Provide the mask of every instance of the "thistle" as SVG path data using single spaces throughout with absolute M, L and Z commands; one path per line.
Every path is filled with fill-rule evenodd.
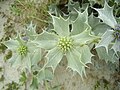
M 36 65 L 37 65 L 38 61 L 42 60 L 41 59 L 41 49 L 37 47 L 35 43 L 34 44 L 32 40 L 34 39 L 32 33 L 34 29 L 32 24 L 31 23 L 29 27 L 28 25 L 29 29 L 28 27 L 27 30 L 29 33 L 29 35 L 25 37 L 27 37 L 30 39 L 24 40 L 24 38 L 20 36 L 20 34 L 18 34 L 18 35 L 15 39 L 11 39 L 3 43 L 7 46 L 8 49 L 12 51 L 12 56 L 9 61 L 12 65 L 13 67 L 18 68 L 25 69 L 23 70 L 28 69 L 30 72 L 31 70 L 31 66 Z
M 45 67 L 52 67 L 53 71 L 53 73 L 55 69 L 62 59 L 63 56 L 67 56 L 66 57 L 68 61 L 68 67 L 72 69 L 73 71 L 77 71 L 82 77 L 83 73 L 85 74 L 85 67 L 87 67 L 86 63 L 91 63 L 91 57 L 93 56 L 90 51 L 89 48 L 89 43 L 92 43 L 97 37 L 93 35 L 89 34 L 91 33 L 91 29 L 87 22 L 88 22 L 88 16 L 87 9 L 82 13 L 78 11 L 77 10 L 78 16 L 75 21 L 72 21 L 72 31 L 70 31 L 69 25 L 71 24 L 70 19 L 71 18 L 64 19 L 63 17 L 59 16 L 59 17 L 51 15 L 53 22 L 54 29 L 53 29 L 55 33 L 51 33 L 47 31 L 43 31 L 40 35 L 39 34 L 35 41 L 38 46 L 48 51 L 48 52 L 45 57 L 47 58 L 47 63 L 46 61 Z

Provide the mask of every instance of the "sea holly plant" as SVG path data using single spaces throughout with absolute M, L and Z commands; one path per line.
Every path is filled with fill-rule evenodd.
M 7 41 L 3 42 L 8 48 L 8 49 L 12 51 L 12 57 L 7 61 L 10 62 L 13 67 L 17 68 L 21 68 L 23 70 L 27 69 L 30 73 L 31 71 L 31 66 L 35 65 L 40 61 L 42 56 L 41 55 L 41 49 L 36 46 L 36 44 L 32 43 L 32 42 L 31 38 L 33 37 L 30 32 L 33 32 L 33 30 L 35 30 L 34 24 L 33 26 L 32 23 L 28 26 L 26 31 L 28 31 L 29 33 L 29 35 L 23 37 L 19 34 L 17 32 L 17 37 L 15 39 L 11 39 Z
M 100 18 L 103 22 L 111 27 L 112 28 L 107 29 L 105 33 L 103 35 L 101 40 L 97 46 L 98 47 L 103 47 L 101 46 L 105 47 L 105 48 L 107 52 L 107 54 L 109 50 L 107 49 L 111 49 L 114 50 L 115 54 L 116 52 L 116 56 L 118 51 L 119 53 L 120 49 L 119 46 L 120 48 L 120 25 L 116 20 L 113 14 L 113 7 L 111 7 L 106 3 L 108 2 L 105 2 L 104 7 L 105 8 L 99 9 L 95 9 L 99 14 L 98 18 Z
M 36 90 L 39 88 L 39 84 L 44 85 L 46 85 L 47 88 L 47 84 L 45 84 L 45 81 L 49 81 L 53 79 L 53 73 L 54 73 L 57 66 L 61 61 L 63 59 L 67 59 L 67 67 L 65 68 L 69 68 L 76 72 L 82 77 L 86 75 L 85 68 L 89 68 L 87 64 L 91 63 L 91 59 L 94 55 L 90 52 L 91 48 L 96 56 L 98 55 L 100 59 L 102 59 L 106 61 L 114 62 L 118 60 L 119 56 L 118 52 L 120 51 L 120 26 L 118 17 L 117 20 L 116 17 L 119 16 L 119 9 L 117 10 L 115 9 L 120 7 L 119 6 L 119 1 L 117 0 L 89 0 L 81 2 L 80 4 L 70 0 L 70 1 L 67 6 L 68 12 L 62 13 L 61 10 L 51 8 L 51 11 L 52 10 L 50 15 L 52 20 L 52 24 L 49 24 L 53 27 L 49 27 L 46 29 L 41 33 L 40 34 L 36 33 L 36 25 L 35 25 L 31 22 L 23 32 L 21 36 L 21 33 L 17 33 L 17 37 L 15 38 L 11 38 L 7 41 L 3 42 L 6 47 L 10 50 L 12 51 L 12 57 L 4 62 L 9 63 L 19 71 L 20 69 L 21 73 L 20 71 L 21 76 L 19 80 L 19 85 L 26 85 L 24 86 L 29 88 L 25 90 Z M 115 4 L 116 8 L 110 7 L 107 3 L 111 5 Z M 42 22 L 42 20 L 38 18 L 33 18 L 39 20 Z M 97 13 L 92 9 L 95 9 L 98 13 Z M 101 8 L 104 4 L 104 8 L 100 9 Z M 49 68 L 48 67 L 52 67 L 52 70 Z M 95 16 L 99 14 L 98 17 Z M 96 44 L 96 48 L 94 48 L 95 46 Z M 94 51 L 97 51 L 97 53 L 95 52 Z M 4 74 L 3 77 L 5 77 Z M 94 3 L 91 2 L 96 2 Z M 114 2 L 113 4 L 111 3 Z M 102 4 L 100 5 L 97 4 Z M 95 7 L 93 8 L 90 7 Z M 114 9 L 115 11 L 112 10 Z M 94 35 L 99 35 L 97 36 Z
M 53 76 L 52 72 L 46 69 L 42 70 L 41 69 L 42 65 L 39 65 L 40 60 L 41 62 L 42 56 L 42 51 L 40 47 L 38 47 L 36 43 L 34 43 L 35 38 L 38 36 L 38 35 L 35 30 L 36 30 L 36 26 L 32 24 L 32 21 L 27 27 L 25 30 L 25 33 L 23 37 L 20 33 L 17 33 L 17 37 L 15 39 L 11 39 L 7 41 L 3 42 L 5 46 L 7 46 L 8 49 L 12 51 L 12 56 L 8 61 L 11 65 L 12 67 L 16 68 L 21 75 L 22 75 L 24 71 L 25 74 L 23 78 L 22 76 L 22 80 L 19 76 L 20 80 L 19 81 L 20 83 L 18 84 L 23 83 L 29 83 L 29 85 L 28 85 L 30 90 L 34 90 L 38 88 L 39 84 L 40 83 L 41 83 L 46 80 L 51 80 Z M 26 81 L 29 79 L 29 82 Z M 38 73 L 39 71 L 39 75 Z
M 52 29 L 57 33 L 52 33 L 48 31 L 45 31 L 45 30 L 36 38 L 34 42 L 36 42 L 38 45 L 40 47 L 48 51 L 48 52 L 45 57 L 47 58 L 47 60 L 44 66 L 45 68 L 48 67 L 52 67 L 53 72 L 54 72 L 57 66 L 60 62 L 62 60 L 63 56 L 66 56 L 68 63 L 68 64 L 67 68 L 71 68 L 72 70 L 78 72 L 81 77 L 84 73 L 85 75 L 85 67 L 89 67 L 85 64 L 90 63 L 91 63 L 91 57 L 94 55 L 90 53 L 89 45 L 90 43 L 94 43 L 95 40 L 99 38 L 91 34 L 91 29 L 89 25 L 88 24 L 88 18 L 87 9 L 82 13 L 79 11 L 77 11 L 78 16 L 77 16 L 76 20 L 71 22 L 70 18 L 69 17 L 66 19 L 61 16 L 55 16 L 51 15 L 53 21 L 52 23 L 54 28 Z M 72 28 L 68 27 L 71 25 L 72 25 Z

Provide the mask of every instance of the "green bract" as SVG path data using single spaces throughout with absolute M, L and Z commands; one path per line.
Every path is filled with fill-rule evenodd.
M 88 24 L 88 18 L 87 9 L 82 13 L 78 11 L 77 12 L 78 15 L 75 21 L 71 21 L 70 18 L 65 19 L 62 17 L 61 16 L 59 17 L 51 15 L 52 17 L 54 29 L 53 30 L 57 33 L 51 33 L 47 31 L 43 31 L 40 35 L 39 34 L 35 41 L 38 45 L 40 47 L 46 49 L 44 50 L 48 50 L 48 52 L 45 57 L 47 58 L 47 63 L 46 61 L 45 67 L 52 67 L 53 71 L 53 73 L 55 69 L 60 62 L 63 56 L 65 55 L 67 59 L 68 63 L 68 68 L 70 68 L 74 71 L 76 71 L 82 76 L 83 72 L 85 75 L 85 67 L 87 67 L 86 63 L 91 63 L 91 57 L 93 56 L 90 51 L 88 45 L 94 41 L 94 40 L 99 38 L 95 37 L 97 36 L 91 35 L 91 29 L 89 25 Z M 71 31 L 70 30 L 70 25 L 72 26 Z
M 23 69 L 27 68 L 30 72 L 31 70 L 31 66 L 36 65 L 37 65 L 37 64 L 41 59 L 41 49 L 37 47 L 35 43 L 33 43 L 29 36 L 30 34 L 29 35 L 24 37 L 20 37 L 20 35 L 18 35 L 15 39 L 11 39 L 3 43 L 8 47 L 8 49 L 12 51 L 12 56 L 9 61 L 12 65 L 14 67 L 19 68 L 21 67 Z M 30 30 L 29 32 L 31 32 Z
M 101 46 L 105 47 L 105 48 L 108 54 L 109 49 L 108 51 L 109 47 L 114 50 L 115 53 L 118 54 L 116 53 L 120 51 L 120 47 L 119 49 L 120 45 L 120 26 L 115 19 L 115 17 L 113 15 L 113 7 L 110 7 L 107 3 L 106 1 L 103 9 L 95 9 L 97 10 L 99 14 L 98 18 L 100 18 L 103 22 L 111 27 L 111 30 L 109 27 L 103 35 L 101 40 L 97 46 L 97 47 L 101 47 Z

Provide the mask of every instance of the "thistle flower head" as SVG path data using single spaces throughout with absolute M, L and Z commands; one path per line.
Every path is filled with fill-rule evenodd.
M 25 45 L 21 45 L 20 47 L 19 45 L 18 51 L 20 55 L 25 56 L 27 54 L 28 50 L 28 49 Z
M 115 26 L 114 32 L 113 36 L 114 34 L 115 39 L 120 40 L 120 24 L 119 24 Z
M 69 50 L 70 50 L 73 45 L 73 40 L 71 38 L 67 37 L 61 37 L 58 42 L 58 47 L 64 52 L 68 51 Z

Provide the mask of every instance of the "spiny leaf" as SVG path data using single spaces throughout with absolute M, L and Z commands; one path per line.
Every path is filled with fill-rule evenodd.
M 74 21 L 77 17 L 78 15 L 76 10 L 79 10 L 80 8 L 80 6 L 78 2 L 69 1 L 67 7 L 68 5 L 68 10 L 70 18 L 70 20 Z
M 108 54 L 105 49 L 106 48 L 101 47 L 96 49 L 98 55 L 100 59 L 107 61 L 106 62 L 110 61 L 114 63 L 114 62 L 118 60 L 118 59 L 115 54 L 113 50 L 108 50 Z
M 52 33 L 46 32 L 48 31 L 42 31 L 44 32 L 39 35 L 38 36 L 34 42 L 38 43 L 38 44 L 40 47 L 48 50 L 53 48 L 53 46 L 54 48 L 57 43 L 58 36 Z
M 95 17 L 92 13 L 89 17 L 88 22 L 91 27 L 92 31 L 96 34 L 94 35 L 103 35 L 103 33 L 105 33 L 107 29 L 110 29 L 111 27 L 102 22 L 99 21 L 101 20 L 97 17 Z
M 94 16 L 93 13 L 89 16 L 88 21 L 89 25 L 93 28 L 99 24 L 100 23 L 100 19 Z
M 13 50 L 17 49 L 19 45 L 19 42 L 16 40 L 10 39 L 10 40 L 3 42 L 6 47 L 7 45 L 8 49 Z
M 73 11 L 81 9 L 80 8 L 79 2 L 77 2 L 69 1 L 67 7 L 68 5 L 68 11 L 70 11 L 74 12 Z M 70 12 L 70 13 L 71 13 L 72 12 Z
M 107 30 L 103 35 L 101 40 L 96 47 L 97 48 L 102 46 L 105 47 L 105 48 L 108 54 L 108 47 L 110 43 L 114 40 L 113 32 L 115 31 L 111 30 Z
M 24 71 L 26 68 L 30 73 L 31 71 L 31 64 L 32 66 L 30 55 L 32 54 L 28 54 L 24 59 L 23 57 L 22 64 L 23 65 L 21 65 Z
M 33 25 L 32 21 L 27 27 L 26 30 L 26 34 L 29 38 L 30 40 L 34 40 L 36 35 L 37 35 L 36 30 L 36 25 Z
M 98 38 L 98 37 L 95 36 L 90 34 L 90 30 L 85 30 L 79 34 L 71 36 L 73 39 L 75 44 L 80 44 L 78 45 L 86 44 L 86 43 L 94 40 Z
M 120 41 L 119 40 L 115 40 L 115 42 L 113 46 L 112 47 L 112 48 L 117 55 L 117 52 L 120 52 Z
M 82 46 L 79 48 L 79 50 L 81 54 L 81 60 L 84 64 L 91 63 L 91 58 L 93 55 L 90 51 L 89 47 L 86 45 Z
M 97 10 L 99 14 L 98 19 L 99 17 L 102 21 L 103 19 L 104 24 L 105 23 L 113 28 L 116 28 L 114 27 L 118 24 L 117 23 L 113 15 L 113 7 L 110 7 L 107 3 L 107 1 L 106 3 L 105 1 L 104 8 L 100 9 L 94 9 Z
M 66 52 L 66 56 L 68 61 L 68 68 L 70 68 L 74 71 L 78 72 L 81 77 L 83 77 L 83 72 L 85 75 L 85 67 L 87 67 L 85 64 L 87 63 L 82 62 L 82 58 L 83 58 L 85 57 L 81 55 L 83 54 L 79 52 L 80 48 L 76 48 L 78 49 L 73 49 L 67 53 Z
M 11 62 L 12 67 L 16 68 L 20 67 L 20 66 L 22 63 L 20 55 L 16 54 L 13 54 L 11 58 L 9 60 L 10 64 Z
M 46 56 L 47 60 L 46 67 L 52 67 L 53 71 L 53 73 L 55 69 L 61 60 L 63 56 L 63 53 L 60 51 L 62 50 L 60 50 L 56 47 L 52 49 L 51 49 Z
M 73 26 L 71 34 L 74 35 L 78 34 L 85 30 L 87 29 L 85 28 L 90 28 L 90 26 L 88 24 L 88 16 L 87 7 L 86 9 L 82 14 L 79 10 L 78 12 L 77 10 L 78 16 L 74 22 L 73 21 Z
M 70 32 L 69 31 L 69 17 L 68 19 L 64 19 L 64 18 L 60 16 L 61 17 L 58 17 L 51 15 L 52 16 L 54 29 L 57 33 L 58 35 L 63 36 L 69 36 Z
M 31 56 L 32 56 L 31 59 L 32 57 L 31 61 L 32 65 L 37 65 L 37 63 L 41 60 L 42 56 L 41 50 L 39 49 L 38 49 L 34 50 L 34 51 Z

